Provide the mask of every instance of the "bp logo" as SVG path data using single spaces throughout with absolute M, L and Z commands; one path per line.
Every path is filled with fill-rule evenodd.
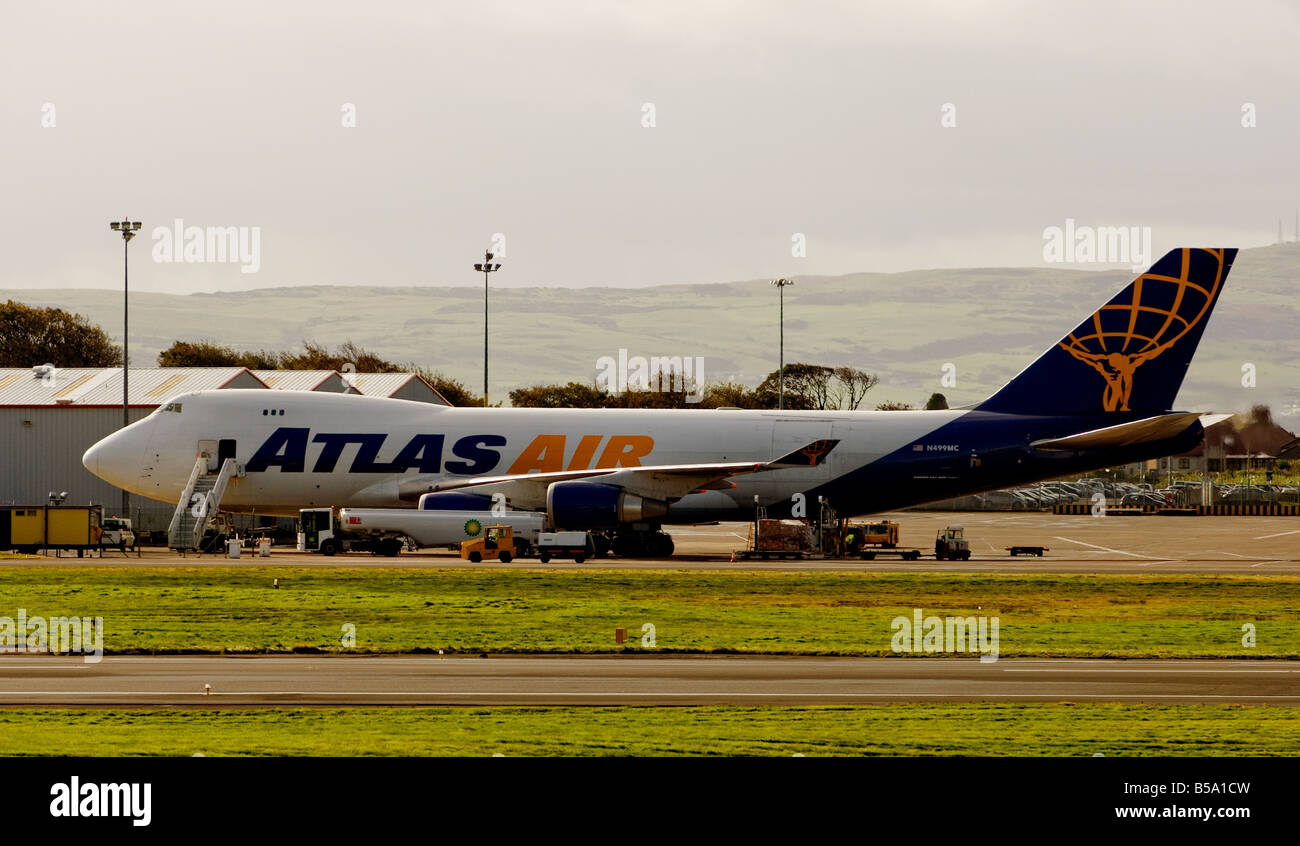
M 478 535 L 482 532 L 482 525 L 477 519 L 469 519 L 464 525 L 464 530 L 467 536 L 474 537 Z

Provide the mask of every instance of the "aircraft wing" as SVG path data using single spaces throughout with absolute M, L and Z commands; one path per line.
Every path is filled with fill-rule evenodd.
M 1120 447 L 1173 438 L 1185 431 L 1202 416 L 1198 413 L 1175 413 L 1150 417 L 1113 426 L 1101 428 L 1059 438 L 1045 439 L 1032 442 L 1029 447 L 1042 450 L 1067 451 Z
M 671 502 L 696 491 L 731 488 L 735 484 L 725 481 L 729 477 L 773 470 L 821 465 L 839 440 L 825 439 L 810 443 L 786 455 L 764 462 L 732 462 L 603 468 L 449 480 L 409 480 L 399 485 L 399 496 L 404 500 L 414 500 L 426 493 L 472 489 L 474 493 L 491 494 L 504 493 L 514 509 L 542 509 L 546 507 L 547 488 L 554 482 L 584 479 L 618 486 L 637 496 Z

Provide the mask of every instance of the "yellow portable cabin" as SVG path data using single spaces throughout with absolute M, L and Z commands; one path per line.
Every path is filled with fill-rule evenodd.
M 102 534 L 102 506 L 0 505 L 0 549 L 33 552 L 42 549 L 76 549 L 80 551 L 99 547 Z
M 45 530 L 45 507 L 21 506 L 0 506 L 0 547 L 7 548 L 38 547 L 44 544 Z

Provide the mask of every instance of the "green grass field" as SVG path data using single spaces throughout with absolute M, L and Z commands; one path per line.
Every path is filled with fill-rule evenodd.
M 1300 709 L 1256 706 L 1139 706 L 1050 704 L 988 705 L 753 707 L 435 708 L 243 710 L 0 710 L 0 755 L 64 756 L 207 755 L 383 756 L 387 755 L 528 756 L 557 755 L 859 755 L 1067 756 L 1292 755 L 1300 748 Z
M 613 642 L 616 626 L 638 636 L 644 623 L 655 625 L 659 651 L 866 655 L 891 655 L 891 620 L 920 608 L 927 614 L 1000 617 L 1000 652 L 1003 657 L 1299 657 L 1300 578 L 1285 576 L 1020 575 L 572 570 L 374 570 L 205 566 L 182 568 L 47 567 L 0 568 L 0 615 L 103 616 L 105 652 L 271 652 L 308 651 L 411 652 L 420 651 L 582 653 L 641 650 Z M 356 646 L 347 649 L 339 642 L 347 624 L 355 626 Z M 1242 625 L 1254 623 L 1256 646 L 1243 646 Z

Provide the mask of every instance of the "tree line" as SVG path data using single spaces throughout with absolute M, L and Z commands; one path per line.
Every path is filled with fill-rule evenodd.
M 858 410 L 879 377 L 854 367 L 793 363 L 772 372 L 755 388 L 732 382 L 697 386 L 671 374 L 658 374 L 651 387 L 615 392 L 595 383 L 572 382 L 518 388 L 509 392 L 512 406 L 539 408 L 710 408 L 775 409 L 783 392 L 782 407 L 792 410 Z M 427 381 L 454 406 L 482 406 L 482 399 L 463 383 L 432 369 L 390 361 L 348 340 L 334 349 L 306 340 L 301 351 L 243 351 L 208 340 L 176 341 L 157 356 L 158 367 L 246 367 L 253 370 L 327 370 L 365 372 L 415 372 Z M 10 300 L 0 307 L 0 367 L 27 367 L 50 362 L 60 367 L 116 367 L 122 364 L 121 348 L 113 344 L 105 332 L 83 316 L 55 308 L 37 308 Z M 925 408 L 948 408 L 943 394 L 933 394 Z M 912 409 L 910 404 L 887 402 L 874 406 L 879 410 Z
M 755 388 L 731 382 L 698 386 L 688 380 L 661 373 L 654 376 L 649 387 L 616 392 L 596 383 L 572 382 L 520 388 L 508 392 L 514 407 L 642 408 L 711 408 L 774 409 L 781 398 L 781 373 L 779 369 L 772 372 Z M 783 407 L 790 410 L 854 410 L 860 407 L 868 391 L 878 383 L 878 376 L 855 368 L 799 363 L 792 363 L 785 366 Z

